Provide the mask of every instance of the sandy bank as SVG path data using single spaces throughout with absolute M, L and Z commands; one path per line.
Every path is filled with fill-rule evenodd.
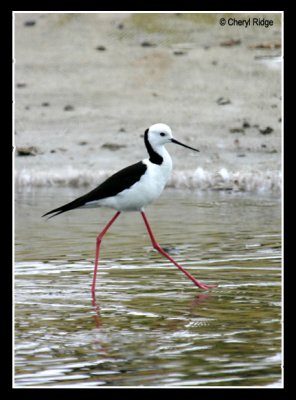
M 181 148 L 169 147 L 174 163 L 174 173 L 169 185 L 178 187 L 231 188 L 238 190 L 263 190 L 279 191 L 281 184 L 281 134 L 282 130 L 281 93 L 281 62 L 273 56 L 281 56 L 281 34 L 280 15 L 265 15 L 265 20 L 273 20 L 273 26 L 220 26 L 220 15 L 86 14 L 16 14 L 15 18 L 15 173 L 17 185 L 46 185 L 50 184 L 71 185 L 94 184 L 120 168 L 147 156 L 141 135 L 147 127 L 156 122 L 164 122 L 171 126 L 176 138 L 200 149 L 200 155 L 193 154 Z M 18 155 L 32 146 L 31 155 Z M 239 20 L 254 17 L 243 14 L 235 17 Z

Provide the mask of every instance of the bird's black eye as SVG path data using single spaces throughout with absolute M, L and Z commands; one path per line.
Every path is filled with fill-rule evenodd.
M 162 137 L 166 135 L 163 131 L 162 133 L 161 131 L 160 136 L 162 136 Z

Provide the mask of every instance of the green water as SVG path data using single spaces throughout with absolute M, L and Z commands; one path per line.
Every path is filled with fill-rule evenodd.
M 174 266 L 152 249 L 142 219 L 138 213 L 122 214 L 103 240 L 102 244 L 95 303 L 90 294 L 96 236 L 113 214 L 113 210 L 103 209 L 77 210 L 47 221 L 40 218 L 41 214 L 68 201 L 81 194 L 83 190 L 42 189 L 29 192 L 16 191 L 15 224 L 15 386 L 31 387 L 162 386 L 174 387 L 231 386 L 281 386 L 281 207 L 279 198 L 221 192 L 200 193 L 166 190 L 159 200 L 147 209 L 147 216 L 157 239 L 179 263 L 198 279 L 206 283 L 217 283 L 219 287 L 208 292 L 198 289 Z

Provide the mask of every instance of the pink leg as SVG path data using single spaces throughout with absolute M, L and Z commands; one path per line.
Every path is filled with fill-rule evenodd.
M 120 211 L 118 211 L 108 223 L 103 230 L 98 236 L 96 240 L 96 248 L 95 263 L 93 279 L 92 287 L 91 291 L 94 295 L 95 291 L 96 285 L 96 280 L 98 265 L 100 249 L 101 242 L 105 234 L 114 222 L 118 217 L 120 215 Z
M 208 285 L 201 282 L 197 280 L 187 271 L 183 268 L 164 251 L 156 241 L 144 211 L 141 211 L 141 214 L 145 223 L 147 229 L 153 246 L 157 251 L 169 260 L 183 272 L 188 278 L 192 280 L 193 283 L 197 286 L 202 289 L 207 290 L 211 288 L 217 287 L 219 285 Z

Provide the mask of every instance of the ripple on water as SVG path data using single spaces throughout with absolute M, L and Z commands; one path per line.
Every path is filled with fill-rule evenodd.
M 44 223 L 39 217 L 48 204 L 42 204 L 48 197 L 40 198 L 40 208 L 34 217 L 25 197 L 17 210 L 15 280 L 15 385 L 22 386 L 92 387 L 97 386 L 251 386 L 278 387 L 281 383 L 281 261 L 280 208 L 278 202 L 268 199 L 264 208 L 264 199 L 240 197 L 222 197 L 217 193 L 200 198 L 191 192 L 185 196 L 175 193 L 162 198 L 149 212 L 151 224 L 163 246 L 168 248 L 174 258 L 200 280 L 210 283 L 218 283 L 219 287 L 208 292 L 200 291 L 176 268 L 152 250 L 140 218 L 124 215 L 105 238 L 102 248 L 97 280 L 96 305 L 92 300 L 90 293 L 93 272 L 94 238 L 111 214 L 101 209 L 100 226 L 91 213 L 75 214 Z M 178 200 L 178 216 L 171 213 Z M 26 234 L 30 225 L 30 237 Z

